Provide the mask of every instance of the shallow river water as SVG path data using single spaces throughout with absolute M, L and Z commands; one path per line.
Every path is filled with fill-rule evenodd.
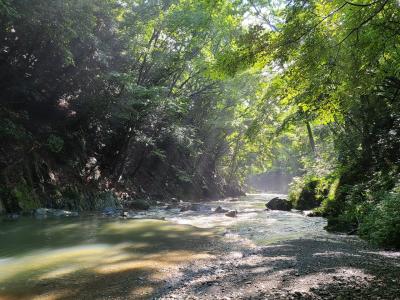
M 120 219 L 95 216 L 87 216 L 64 218 L 51 218 L 39 220 L 32 218 L 24 218 L 14 221 L 0 221 L 0 299 L 63 299 L 118 298 L 120 290 L 124 288 L 124 296 L 129 295 L 133 298 L 147 298 L 178 269 L 184 264 L 209 259 L 231 247 L 240 243 L 250 247 L 259 246 L 296 238 L 325 235 L 325 220 L 321 218 L 310 218 L 294 212 L 265 211 L 265 203 L 276 194 L 258 194 L 240 198 L 209 202 L 205 204 L 213 210 L 219 206 L 227 209 L 239 211 L 237 217 L 233 218 L 210 211 L 200 212 L 187 211 L 182 213 L 177 209 L 154 208 L 146 212 L 136 214 L 133 219 Z

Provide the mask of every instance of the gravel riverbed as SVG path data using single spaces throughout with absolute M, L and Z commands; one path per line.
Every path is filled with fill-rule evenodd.
M 372 248 L 356 237 L 350 236 L 330 235 L 328 236 L 296 239 L 267 246 L 232 252 L 216 259 L 199 264 L 193 263 L 181 271 L 181 275 L 171 279 L 155 298 L 160 299 L 400 299 L 400 252 L 382 251 Z

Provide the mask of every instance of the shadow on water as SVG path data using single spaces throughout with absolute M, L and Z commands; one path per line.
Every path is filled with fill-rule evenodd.
M 136 299 L 149 298 L 155 288 L 160 286 L 168 276 L 167 270 L 176 268 L 183 263 L 212 256 L 207 249 L 214 248 L 209 245 L 217 241 L 210 231 L 195 228 L 191 226 L 178 225 L 158 220 L 110 220 L 90 217 L 86 219 L 21 220 L 14 223 L 2 223 L 0 229 L 0 299 L 31 299 L 35 296 L 44 299 L 87 299 L 111 297 L 113 299 L 128 297 Z
M 264 211 L 266 199 L 274 195 L 251 195 L 240 199 L 223 200 L 207 203 L 211 208 L 204 212 L 155 209 L 139 215 L 142 219 L 125 220 L 91 217 L 35 220 L 29 219 L 0 223 L 0 299 L 149 299 L 156 297 L 168 299 L 173 298 L 220 299 L 228 296 L 232 299 L 287 299 L 288 294 L 301 299 L 331 299 L 327 290 L 332 290 L 343 299 L 372 299 L 368 296 L 377 289 L 381 291 L 382 299 L 394 299 L 389 295 L 400 291 L 400 253 L 380 252 L 370 248 L 357 238 L 328 234 L 323 231 L 325 220 L 318 218 L 308 218 L 298 213 Z M 238 211 L 237 218 L 232 218 L 211 212 L 218 206 Z M 168 221 L 148 219 L 160 216 Z

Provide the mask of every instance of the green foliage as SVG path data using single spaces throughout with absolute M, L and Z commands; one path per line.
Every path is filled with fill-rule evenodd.
M 389 192 L 383 195 L 377 205 L 370 208 L 369 212 L 365 215 L 360 225 L 359 232 L 362 237 L 377 245 L 400 248 L 400 194 L 397 190 L 392 192 Z
M 0 120 L 0 136 L 4 138 L 12 138 L 16 140 L 22 140 L 28 137 L 28 135 L 24 128 L 21 125 L 14 122 L 9 119 L 5 118 L 5 119 Z
M 294 179 L 290 186 L 289 199 L 293 205 L 295 209 L 307 210 L 315 208 L 328 199 L 328 195 L 333 186 L 331 177 L 317 177 L 314 175 L 307 175 L 309 176 L 298 177 Z
M 250 132 L 253 139 L 265 138 L 266 128 L 273 128 L 277 136 L 270 145 L 270 149 L 279 148 L 279 139 L 287 138 L 286 146 L 291 148 L 278 153 L 292 152 L 302 177 L 293 183 L 290 198 L 297 206 L 303 192 L 308 192 L 323 203 L 315 212 L 328 217 L 328 226 L 332 229 L 353 231 L 364 226 L 363 220 L 371 219 L 369 227 L 374 228 L 373 224 L 379 224 L 370 232 L 377 232 L 377 227 L 381 226 L 387 231 L 385 212 L 389 204 L 380 206 L 384 202 L 395 206 L 397 201 L 387 196 L 396 184 L 399 167 L 400 97 L 399 51 L 400 35 L 392 24 L 400 21 L 397 1 L 377 1 L 361 5 L 352 2 L 334 1 L 293 2 L 282 4 L 277 8 L 271 1 L 256 0 L 252 2 L 257 15 L 261 14 L 256 41 L 251 45 L 241 44 L 237 49 L 238 54 L 249 53 L 256 49 L 254 65 L 261 64 L 268 74 L 270 79 L 265 86 L 264 94 L 257 103 Z M 385 244 L 382 238 L 374 237 L 378 244 Z M 265 43 L 261 36 L 269 36 Z M 252 45 L 264 45 L 257 48 Z M 395 231 L 400 229 L 390 226 Z
M 160 149 L 154 149 L 152 152 L 153 155 L 164 161 L 166 158 L 166 156 L 165 151 L 164 151 Z
M 298 200 L 303 189 L 306 183 L 306 178 L 304 177 L 295 177 L 291 183 L 290 182 L 290 187 L 289 192 L 288 199 L 292 204 L 295 208 L 296 206 L 296 204 L 295 204 Z
M 54 153 L 58 153 L 62 151 L 64 146 L 64 140 L 60 137 L 56 135 L 51 134 L 48 138 L 46 144 L 50 151 Z
M 316 208 L 315 211 L 318 214 L 324 216 L 337 215 L 339 210 L 340 210 L 340 207 L 338 207 L 337 194 L 337 190 L 340 183 L 340 181 L 337 177 L 332 183 L 329 188 L 328 194 L 323 197 L 321 203 L 320 207 Z
M 260 0 L 248 1 L 171 0 L 153 1 L 128 0 L 16 1 L 0 0 L 1 80 L 0 101 L 0 137 L 11 142 L 0 145 L 0 165 L 5 171 L 3 186 L 14 185 L 11 198 L 25 209 L 36 206 L 29 202 L 29 193 L 54 184 L 46 160 L 74 161 L 56 174 L 60 185 L 68 186 L 68 180 L 79 177 L 83 183 L 103 188 L 118 185 L 132 193 L 161 187 L 172 194 L 179 184 L 200 197 L 225 190 L 223 186 L 233 186 L 244 181 L 247 174 L 279 169 L 303 177 L 292 184 L 290 198 L 295 207 L 305 209 L 321 203 L 315 212 L 328 217 L 331 228 L 360 228 L 366 238 L 384 244 L 396 235 L 389 228 L 388 209 L 397 206 L 398 200 L 389 193 L 396 185 L 400 159 L 400 58 L 398 49 L 400 45 L 398 3 L 394 1 L 376 1 L 363 5 L 340 1 L 282 2 Z M 69 207 L 86 207 L 85 199 L 71 190 L 63 193 Z M 17 184 L 21 178 L 29 178 L 32 187 Z M 385 228 L 383 233 L 376 234 L 378 227 Z M 34 166 L 30 165 L 31 156 L 36 158 Z M 43 145 L 50 151 L 41 151 Z
M 66 186 L 61 191 L 55 192 L 52 200 L 57 203 L 53 203 L 59 207 L 64 207 L 70 210 L 88 210 L 93 209 L 89 200 L 84 197 L 82 192 L 78 190 L 78 186 Z
M 24 212 L 30 212 L 35 209 L 40 207 L 40 203 L 36 196 L 33 192 L 32 188 L 23 181 L 21 181 L 12 189 L 10 195 L 12 199 L 8 199 L 8 201 L 14 201 L 18 206 L 19 210 L 21 210 Z
M 88 207 L 91 209 L 101 210 L 107 207 L 111 207 L 115 208 L 120 206 L 120 204 L 117 198 L 113 192 L 109 191 L 105 191 L 97 194 L 93 197 L 92 202 L 93 202 L 92 207 Z M 82 209 L 87 209 L 86 207 L 82 207 Z M 88 202 L 84 203 L 87 204 L 87 203 Z
M 188 174 L 187 173 L 187 172 L 180 170 L 177 171 L 177 176 L 179 181 L 188 183 L 192 182 L 192 177 Z

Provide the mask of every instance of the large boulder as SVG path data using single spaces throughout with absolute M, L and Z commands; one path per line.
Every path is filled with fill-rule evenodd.
M 272 199 L 266 204 L 267 209 L 275 210 L 290 211 L 292 208 L 292 204 L 286 199 L 276 197 Z
M 141 199 L 136 199 L 134 200 L 129 201 L 126 203 L 126 207 L 129 209 L 142 210 L 147 210 L 150 208 L 150 204 L 145 200 Z

